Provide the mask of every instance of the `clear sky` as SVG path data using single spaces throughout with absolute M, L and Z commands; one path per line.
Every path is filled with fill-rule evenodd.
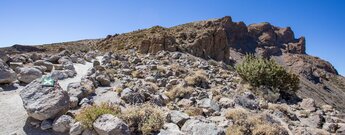
M 243 21 L 247 24 L 262 22 L 269 22 L 274 25 L 282 27 L 291 26 L 297 38 L 302 35 L 306 36 L 307 46 L 307 53 L 329 61 L 333 64 L 342 75 L 345 75 L 345 46 L 343 45 L 345 38 L 344 34 L 345 30 L 345 1 L 341 0 L 235 0 L 138 0 L 106 0 L 10 0 L 0 0 L 0 47 L 9 46 L 15 44 L 25 44 L 29 45 L 95 38 L 102 38 L 109 34 L 128 32 L 133 30 L 145 28 L 157 25 L 168 27 L 197 20 L 203 20 L 213 18 L 219 18 L 227 15 L 232 17 L 234 21 Z

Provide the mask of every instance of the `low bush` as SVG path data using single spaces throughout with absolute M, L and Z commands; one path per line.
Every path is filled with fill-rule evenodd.
M 95 120 L 100 116 L 104 114 L 111 114 L 115 116 L 119 114 L 121 111 L 120 107 L 116 105 L 113 105 L 104 103 L 100 105 L 95 105 L 88 107 L 82 109 L 81 112 L 76 115 L 76 120 L 80 122 L 85 126 L 88 128 L 92 128 L 93 127 L 92 125 Z
M 163 126 L 164 125 L 164 121 L 163 112 L 157 107 L 153 105 L 149 104 L 144 104 L 140 106 L 135 106 L 127 108 L 121 115 L 120 118 L 125 121 L 128 125 L 132 133 L 146 134 L 150 134 L 158 132 Z
M 187 85 L 191 86 L 204 88 L 208 88 L 208 81 L 205 71 L 201 70 L 197 70 L 199 71 L 193 72 L 195 73 L 186 77 L 185 78 L 184 80 L 186 81 Z
M 165 95 L 169 97 L 170 100 L 173 100 L 177 98 L 182 98 L 187 97 L 193 93 L 194 91 L 195 90 L 191 87 L 185 87 L 181 85 L 178 85 L 174 87 L 170 90 L 166 92 L 165 91 Z
M 293 94 L 298 90 L 299 86 L 299 79 L 297 75 L 288 72 L 281 66 L 277 64 L 274 60 L 270 59 L 258 58 L 252 55 L 247 55 L 244 59 L 242 63 L 241 63 L 236 66 L 236 70 L 241 77 L 252 86 L 257 87 L 264 86 L 270 88 L 274 93 L 287 94 Z

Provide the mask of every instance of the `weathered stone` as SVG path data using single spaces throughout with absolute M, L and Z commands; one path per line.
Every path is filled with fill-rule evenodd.
M 214 101 L 213 100 L 208 98 L 205 98 L 197 102 L 198 106 L 202 108 L 204 108 L 212 112 L 218 112 L 220 109 L 219 105 Z
M 180 131 L 179 127 L 175 124 L 173 123 L 165 123 L 163 126 L 163 127 L 160 131 L 158 135 L 184 135 L 184 133 Z
M 23 101 L 24 108 L 25 108 L 29 116 L 39 120 L 43 120 L 51 118 L 53 118 L 58 115 L 64 113 L 68 110 L 69 106 L 69 97 L 66 91 L 62 90 L 60 86 L 56 84 L 55 87 L 43 86 L 42 84 L 42 80 L 38 79 L 33 81 L 25 87 L 20 91 L 20 95 Z
M 223 135 L 224 133 L 224 129 L 222 129 L 216 126 L 216 124 L 212 123 L 207 123 L 199 120 L 191 119 L 187 121 L 186 121 L 184 125 L 182 126 L 181 131 L 189 135 Z
M 25 83 L 29 83 L 38 78 L 41 78 L 42 76 L 42 72 L 39 70 L 35 68 L 30 68 L 22 67 L 24 68 L 20 68 L 19 71 L 18 76 L 18 80 Z
M 183 125 L 189 118 L 188 114 L 178 111 L 174 110 L 170 112 L 169 112 L 166 118 L 168 122 L 171 122 L 176 124 L 181 127 L 183 126 Z
M 42 130 L 44 130 L 51 129 L 53 126 L 52 127 L 53 121 L 48 119 L 47 120 L 43 120 L 41 123 L 41 126 L 40 126 Z
M 305 110 L 312 112 L 316 110 L 315 101 L 313 99 L 309 98 L 305 99 L 304 98 L 300 104 L 300 107 L 304 109 Z
M 5 64 L 7 63 L 4 63 L 0 58 L 0 84 L 3 84 L 10 83 L 16 80 L 16 73 Z
M 100 116 L 99 116 L 93 124 L 93 126 L 96 131 L 99 135 L 129 135 L 129 129 L 127 125 L 120 119 L 110 114 L 105 114 Z
M 50 62 L 42 60 L 37 60 L 39 61 L 34 62 L 34 65 L 39 66 L 45 66 L 46 67 L 48 72 L 52 71 L 53 67 L 53 64 Z
M 70 135 L 79 135 L 84 131 L 84 127 L 83 126 L 80 122 L 75 122 L 77 123 L 72 124 L 70 129 L 69 132 Z
M 111 81 L 110 80 L 109 76 L 108 75 L 100 74 L 102 75 L 98 75 L 96 78 L 96 79 L 101 85 L 102 86 L 110 86 Z
M 74 123 L 74 119 L 71 116 L 67 115 L 63 115 L 61 116 L 53 122 L 53 130 L 57 132 L 63 132 L 61 133 L 69 131 L 71 127 L 71 124 Z

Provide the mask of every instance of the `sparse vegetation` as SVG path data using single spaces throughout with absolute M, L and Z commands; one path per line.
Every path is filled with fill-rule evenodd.
M 194 89 L 191 87 L 185 87 L 181 85 L 177 85 L 170 90 L 165 93 L 167 97 L 168 96 L 171 100 L 173 100 L 177 98 L 182 98 L 187 97 L 194 92 Z
M 151 134 L 157 132 L 163 127 L 164 121 L 163 112 L 157 107 L 153 105 L 149 104 L 142 104 L 144 105 L 127 108 L 120 117 L 127 123 L 133 133 L 141 133 L 147 135 L 147 134 Z
M 185 80 L 188 85 L 191 86 L 197 87 L 208 88 L 208 79 L 207 79 L 205 71 L 201 70 L 197 70 L 199 71 L 193 72 L 195 73 L 191 75 L 186 77 Z
M 250 84 L 255 87 L 265 86 L 266 87 L 270 88 L 273 92 L 283 94 L 293 94 L 299 87 L 299 79 L 297 75 L 288 72 L 281 66 L 277 64 L 274 60 L 270 59 L 270 60 L 262 58 L 258 58 L 252 55 L 249 55 L 245 56 L 244 61 L 236 66 L 236 70 L 241 77 Z
M 241 109 L 233 109 L 228 112 L 226 116 L 227 118 L 231 118 L 234 122 L 234 124 L 227 128 L 226 134 L 229 135 L 243 135 L 247 134 L 260 135 L 288 135 L 288 133 L 284 128 L 280 126 L 275 123 L 272 123 L 267 120 L 268 119 L 266 115 L 250 115 L 248 114 L 250 113 L 245 110 Z
M 100 105 L 94 105 L 89 107 L 83 108 L 81 112 L 80 113 L 76 115 L 76 120 L 81 122 L 82 124 L 88 128 L 92 128 L 93 127 L 92 125 L 95 120 L 100 116 L 104 114 L 111 114 L 115 116 L 119 114 L 121 111 L 120 107 L 119 106 L 103 103 Z
M 194 116 L 203 115 L 203 110 L 201 108 L 195 107 L 188 107 L 184 112 L 190 116 Z
M 231 119 L 235 121 L 247 119 L 248 113 L 250 113 L 246 110 L 242 108 L 235 108 L 237 109 L 232 109 L 228 111 L 227 112 L 225 115 L 225 116 L 227 119 Z

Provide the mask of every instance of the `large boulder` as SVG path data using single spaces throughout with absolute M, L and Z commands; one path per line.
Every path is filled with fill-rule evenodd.
M 16 80 L 16 73 L 10 68 L 0 59 L 0 84 L 3 84 L 10 83 Z
M 18 80 L 25 83 L 29 83 L 38 78 L 42 77 L 42 72 L 38 69 L 31 67 L 24 67 L 19 69 Z
M 30 116 L 38 120 L 43 120 L 51 118 L 55 118 L 57 115 L 64 114 L 69 108 L 69 98 L 68 93 L 61 88 L 56 82 L 53 86 L 45 86 L 43 81 L 48 81 L 46 80 L 40 79 L 36 79 L 29 84 L 20 91 L 20 96 L 23 102 L 24 107 L 28 114 Z
M 39 61 L 34 62 L 34 65 L 39 66 L 44 66 L 48 69 L 45 70 L 49 72 L 52 71 L 53 67 L 53 64 L 50 62 L 42 60 L 37 60 Z
M 99 135 L 129 135 L 129 129 L 125 122 L 124 122 L 120 119 L 110 114 L 106 114 L 99 116 L 93 124 L 93 126 L 96 131 Z

